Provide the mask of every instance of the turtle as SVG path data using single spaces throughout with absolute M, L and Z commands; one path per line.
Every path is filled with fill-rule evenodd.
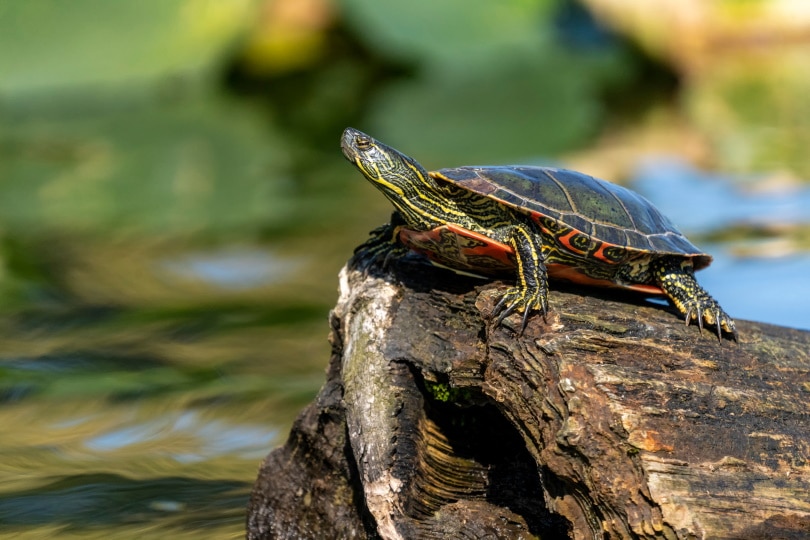
M 395 206 L 391 221 L 371 232 L 370 238 L 356 250 L 356 257 L 366 261 L 396 258 L 412 251 L 427 257 L 431 262 L 460 272 L 491 276 L 516 274 L 516 285 L 507 288 L 491 313 L 497 325 L 513 313 L 522 313 L 520 333 L 524 332 L 531 313 L 539 311 L 546 319 L 549 277 L 581 284 L 634 290 L 647 295 L 664 295 L 685 318 L 687 326 L 694 320 L 701 331 L 704 324 L 714 325 L 719 340 L 725 331 L 735 342 L 738 337 L 734 321 L 698 283 L 693 272 L 708 266 L 713 258 L 693 245 L 651 202 L 628 188 L 578 172 L 559 168 L 532 166 L 466 166 L 428 171 L 414 159 L 354 128 L 345 128 L 340 143 L 345 157 Z

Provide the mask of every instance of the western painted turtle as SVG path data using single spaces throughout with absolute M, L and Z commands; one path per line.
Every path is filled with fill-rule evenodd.
M 685 317 L 686 325 L 694 319 L 702 330 L 704 322 L 715 326 L 720 339 L 723 330 L 737 340 L 735 323 L 695 279 L 694 271 L 708 266 L 712 258 L 693 245 L 650 202 L 629 189 L 570 170 L 542 167 L 516 166 L 460 167 L 428 172 L 413 159 L 353 128 L 345 129 L 341 143 L 344 155 L 387 197 L 396 209 L 390 223 L 373 231 L 371 238 L 357 250 L 361 257 L 386 257 L 403 254 L 411 249 L 444 266 L 457 270 L 496 275 L 509 271 L 517 275 L 516 286 L 509 287 L 494 310 L 498 323 L 513 312 L 523 312 L 522 331 L 532 310 L 538 310 L 546 317 L 548 276 L 589 285 L 617 287 L 666 296 Z

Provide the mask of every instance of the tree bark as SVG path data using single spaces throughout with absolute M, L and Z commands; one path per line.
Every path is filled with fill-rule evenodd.
M 740 342 L 719 341 L 711 331 L 684 326 L 676 312 L 627 293 L 553 285 L 548 320 L 533 315 L 523 336 L 515 336 L 521 320 L 517 314 L 495 327 L 488 316 L 505 284 L 466 278 L 404 258 L 384 272 L 374 267 L 367 274 L 348 265 L 340 274 L 340 299 L 331 317 L 333 350 L 326 383 L 316 400 L 301 413 L 286 444 L 267 456 L 255 485 L 248 512 L 248 538 L 374 538 L 717 539 L 810 539 L 810 333 L 738 320 Z

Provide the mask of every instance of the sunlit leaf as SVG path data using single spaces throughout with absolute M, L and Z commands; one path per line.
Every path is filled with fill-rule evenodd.
M 342 0 L 348 24 L 371 45 L 399 58 L 451 64 L 473 60 L 484 54 L 507 50 L 536 48 L 544 42 L 545 18 L 558 3 L 547 0 L 522 0 L 502 1 L 480 0 L 416 0 L 408 2 L 382 2 L 375 0 Z
M 430 168 L 467 164 L 501 163 L 541 159 L 582 144 L 598 131 L 603 112 L 598 96 L 602 83 L 599 68 L 592 63 L 576 63 L 562 53 L 552 51 L 531 56 L 501 58 L 501 62 L 488 63 L 479 70 L 450 69 L 431 71 L 424 76 L 401 84 L 380 95 L 373 108 L 370 123 L 374 133 L 418 159 L 437 160 L 426 164 Z

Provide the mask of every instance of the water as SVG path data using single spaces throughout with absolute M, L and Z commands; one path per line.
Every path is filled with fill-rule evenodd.
M 236 24 L 232 11 L 200 35 L 192 78 L 172 70 L 189 51 L 182 24 L 155 26 L 143 11 L 125 17 L 146 17 L 132 28 L 169 29 L 160 42 L 170 49 L 176 33 L 181 46 L 151 66 L 158 75 L 132 81 L 144 53 L 129 47 L 130 62 L 106 81 L 127 80 L 124 88 L 90 84 L 101 64 L 83 70 L 82 56 L 65 54 L 61 70 L 20 69 L 63 43 L 47 45 L 61 31 L 86 35 L 91 51 L 108 51 L 91 37 L 108 40 L 115 32 L 80 26 L 93 17 L 70 19 L 75 28 L 19 23 L 43 13 L 21 9 L 0 13 L 0 66 L 12 67 L 0 86 L 0 254 L 0 536 L 19 538 L 241 538 L 246 501 L 262 457 L 285 440 L 295 416 L 318 392 L 329 356 L 327 316 L 337 297 L 337 272 L 369 231 L 389 218 L 390 205 L 344 160 L 337 144 L 342 127 L 353 124 L 396 146 L 432 168 L 464 164 L 554 161 L 565 165 L 567 151 L 590 155 L 595 170 L 610 162 L 596 134 L 612 132 L 605 119 L 621 125 L 619 135 L 646 133 L 645 113 L 665 106 L 677 89 L 651 81 L 636 59 L 611 41 L 573 52 L 552 43 L 541 2 L 496 8 L 499 22 L 515 32 L 494 31 L 487 10 L 457 9 L 452 29 L 437 16 L 396 19 L 397 29 L 366 32 L 368 17 L 390 22 L 377 3 L 351 0 L 345 29 L 318 35 L 326 41 L 320 59 L 301 72 L 235 76 L 227 85 L 224 74 L 238 69 L 219 33 Z M 615 174 L 651 199 L 716 261 L 698 277 L 732 316 L 809 329 L 810 201 L 806 179 L 774 184 L 768 172 L 706 173 L 688 164 L 688 152 L 663 159 L 632 144 L 631 174 Z M 13 28 L 49 28 L 30 52 L 3 46 L 4 13 L 16 15 Z M 167 21 L 187 3 L 143 2 Z M 677 138 L 686 112 L 678 111 L 661 129 Z M 472 27 L 492 32 L 492 40 L 475 39 L 475 55 L 466 49 Z M 638 104 L 604 99 L 616 90 Z M 424 2 L 419 9 L 448 9 L 445 4 Z M 85 46 L 63 38 L 65 49 Z M 112 28 L 117 11 L 100 27 Z
M 294 417 L 318 391 L 329 355 L 327 313 L 336 300 L 336 275 L 352 250 L 388 211 L 348 175 L 337 147 L 308 187 L 293 186 L 283 142 L 257 118 L 256 109 L 227 97 L 216 96 L 170 107 L 160 104 L 81 118 L 26 118 L 4 133 L 0 150 L 4 168 L 0 246 L 0 423 L 5 427 L 0 442 L 0 533 L 18 537 L 198 537 L 222 538 L 242 536 L 246 502 L 260 462 L 270 449 L 284 442 Z M 357 214 L 355 204 L 381 208 L 378 214 Z M 295 226 L 295 218 L 321 207 Z M 322 179 L 336 180 L 331 186 L 318 185 Z

